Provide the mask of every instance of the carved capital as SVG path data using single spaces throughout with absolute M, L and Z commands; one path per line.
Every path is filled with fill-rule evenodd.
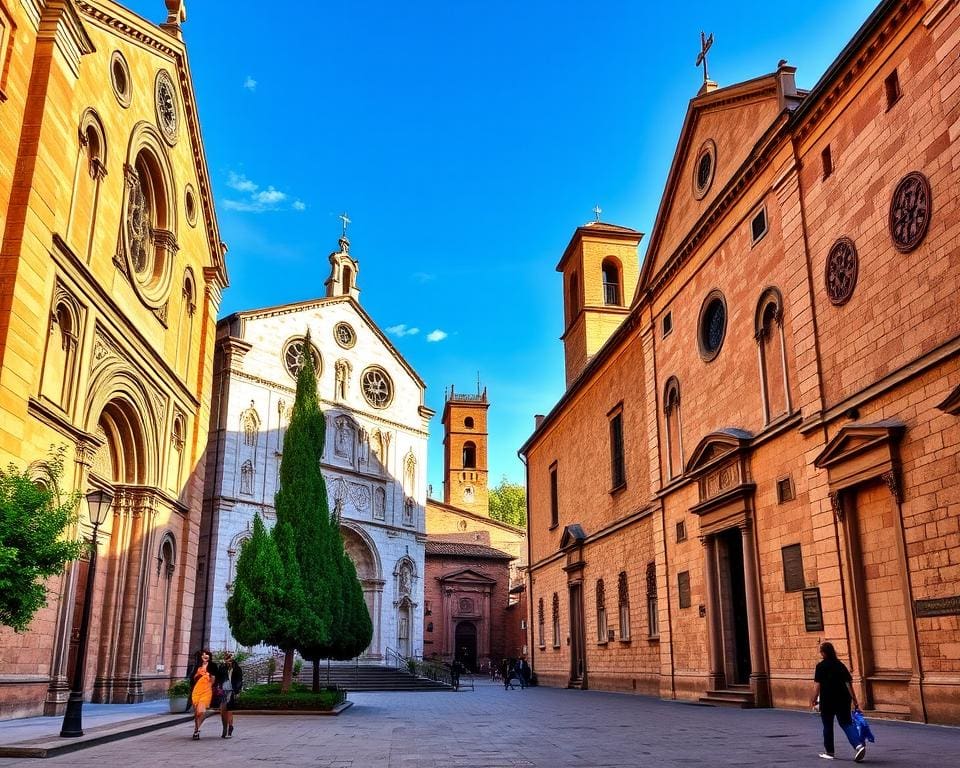
M 891 470 L 882 474 L 881 477 L 886 484 L 890 492 L 896 503 L 900 504 L 903 500 L 902 489 L 898 475 L 895 471 Z
M 844 515 L 843 504 L 840 492 L 830 492 L 829 497 L 832 509 L 838 521 L 843 521 Z

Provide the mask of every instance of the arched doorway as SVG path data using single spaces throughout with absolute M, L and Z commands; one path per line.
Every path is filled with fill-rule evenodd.
M 455 658 L 469 670 L 475 672 L 477 668 L 477 629 L 475 624 L 471 621 L 462 621 L 457 624 L 455 631 Z
M 343 524 L 340 528 L 345 550 L 352 561 L 363 590 L 364 599 L 371 618 L 373 629 L 371 643 L 362 655 L 364 659 L 378 659 L 382 657 L 381 648 L 381 600 L 383 584 L 380 574 L 379 559 L 373 544 L 358 530 Z

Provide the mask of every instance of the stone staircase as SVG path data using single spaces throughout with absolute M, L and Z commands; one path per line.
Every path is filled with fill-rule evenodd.
M 420 691 L 451 691 L 452 687 L 444 683 L 412 675 L 408 671 L 375 664 L 331 663 L 329 667 L 329 684 L 341 687 L 351 692 Z M 305 661 L 297 681 L 306 685 L 312 685 L 312 664 Z M 320 670 L 320 679 L 322 687 L 327 685 L 327 665 L 321 661 Z
M 716 706 L 722 706 L 738 708 L 752 708 L 754 704 L 753 693 L 749 685 L 731 685 L 726 688 L 706 691 L 706 695 L 699 697 L 700 703 Z

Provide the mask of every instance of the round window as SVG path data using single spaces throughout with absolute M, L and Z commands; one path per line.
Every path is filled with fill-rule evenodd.
M 339 322 L 334 328 L 334 338 L 341 347 L 348 348 L 354 346 L 356 339 L 355 333 L 352 327 L 347 322 Z
M 705 196 L 711 185 L 715 174 L 716 156 L 716 144 L 711 140 L 707 140 L 699 151 L 694 168 L 694 190 L 696 199 L 701 199 Z
M 288 373 L 292 378 L 296 379 L 303 366 L 303 356 L 305 347 L 307 343 L 305 337 L 299 337 L 290 341 L 285 345 L 283 353 L 284 365 Z M 315 370 L 318 376 L 321 372 L 322 360 L 318 350 L 310 343 L 310 353 L 313 360 Z
M 706 361 L 713 360 L 719 352 L 724 341 L 727 321 L 726 308 L 724 298 L 718 290 L 709 294 L 701 310 L 698 331 L 698 344 L 701 357 Z
M 112 85 L 118 102 L 124 107 L 128 107 L 131 101 L 131 85 L 129 69 L 126 61 L 120 51 L 114 51 L 111 56 L 110 71 Z
M 363 394 L 368 403 L 376 408 L 383 408 L 389 405 L 392 400 L 393 394 L 392 383 L 386 372 L 378 367 L 370 367 L 363 372 L 361 379 L 361 385 Z
M 196 201 L 196 197 L 192 187 L 189 183 L 185 189 L 185 210 L 188 223 L 192 226 L 196 225 L 197 218 Z

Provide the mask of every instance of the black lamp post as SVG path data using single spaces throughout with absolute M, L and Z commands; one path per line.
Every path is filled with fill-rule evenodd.
M 93 527 L 92 542 L 79 635 L 78 647 L 71 690 L 60 733 L 60 737 L 76 737 L 83 736 L 82 723 L 82 709 L 84 698 L 84 679 L 89 622 L 96 569 L 98 528 L 105 522 L 113 501 L 114 495 L 112 490 L 96 488 L 86 494 L 89 518 Z

